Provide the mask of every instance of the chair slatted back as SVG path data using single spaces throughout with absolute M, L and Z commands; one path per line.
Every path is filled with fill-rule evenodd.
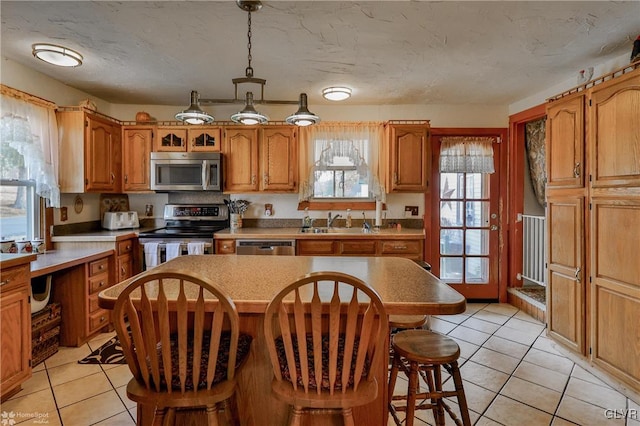
M 230 343 L 226 379 L 234 379 L 239 331 L 238 313 L 232 300 L 205 277 L 173 271 L 145 274 L 131 282 L 118 298 L 114 310 L 115 329 L 120 340 L 127 363 L 134 377 L 150 390 L 172 392 L 172 383 L 178 383 L 182 394 L 188 390 L 188 382 L 193 383 L 192 390 L 197 391 L 201 378 L 203 353 L 208 353 L 208 362 L 206 366 L 206 390 L 213 386 L 223 333 L 229 333 Z M 173 339 L 174 350 L 170 347 Z M 175 355 L 177 344 L 177 360 Z
M 286 287 L 275 296 L 268 306 L 265 315 L 265 336 L 276 379 L 280 381 L 285 380 L 281 371 L 276 339 L 281 339 L 286 357 L 286 366 L 295 389 L 300 386 L 307 393 L 313 391 L 313 378 L 317 384 L 315 393 L 322 393 L 321 378 L 328 379 L 328 391 L 332 394 L 337 391 L 345 392 L 349 389 L 357 389 L 362 380 L 373 380 L 373 374 L 368 374 L 386 355 L 387 318 L 382 302 L 376 292 L 356 277 L 336 272 L 317 272 L 306 275 Z M 323 360 L 323 339 L 328 342 L 328 362 L 317 362 Z M 339 360 L 343 362 L 339 370 Z

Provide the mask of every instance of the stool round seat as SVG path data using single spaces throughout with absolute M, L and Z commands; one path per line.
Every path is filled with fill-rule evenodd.
M 389 315 L 389 328 L 406 329 L 418 328 L 423 326 L 427 323 L 428 319 L 428 315 Z
M 415 361 L 421 364 L 441 364 L 450 363 L 458 359 L 460 355 L 460 349 L 457 343 L 452 339 L 446 336 L 426 330 L 406 330 L 397 333 L 392 338 L 392 342 L 393 350 L 403 357 L 409 360 Z

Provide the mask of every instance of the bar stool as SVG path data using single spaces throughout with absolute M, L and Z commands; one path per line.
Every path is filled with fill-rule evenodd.
M 396 412 L 406 412 L 406 426 L 413 426 L 415 410 L 432 409 L 437 426 L 445 425 L 444 410 L 448 413 L 458 426 L 467 426 L 471 425 L 464 389 L 457 361 L 460 354 L 459 346 L 454 340 L 444 335 L 426 330 L 407 330 L 399 332 L 392 337 L 392 346 L 394 355 L 388 387 L 388 399 L 389 411 L 397 425 L 401 425 Z M 403 371 L 409 378 L 407 395 L 393 395 L 399 369 Z M 442 385 L 441 366 L 453 377 L 455 391 L 444 391 Z M 456 396 L 463 421 L 458 418 L 443 398 Z M 418 373 L 425 377 L 429 392 L 419 392 Z M 392 403 L 395 401 L 406 401 L 406 406 Z M 431 402 L 425 402 L 428 398 Z M 417 400 L 422 402 L 416 404 Z

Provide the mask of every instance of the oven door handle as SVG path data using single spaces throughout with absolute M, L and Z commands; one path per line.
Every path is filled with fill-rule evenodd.
M 203 190 L 208 190 L 209 188 L 210 172 L 209 164 L 209 160 L 203 160 L 202 168 L 203 166 L 202 175 L 202 182 Z

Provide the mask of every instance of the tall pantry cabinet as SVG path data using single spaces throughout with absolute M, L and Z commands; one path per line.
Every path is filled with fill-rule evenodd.
M 640 63 L 604 76 L 566 96 L 561 95 L 549 101 L 547 109 L 547 207 L 549 284 L 548 289 L 548 330 L 551 337 L 584 356 L 595 365 L 614 376 L 636 392 L 640 390 L 640 256 Z

